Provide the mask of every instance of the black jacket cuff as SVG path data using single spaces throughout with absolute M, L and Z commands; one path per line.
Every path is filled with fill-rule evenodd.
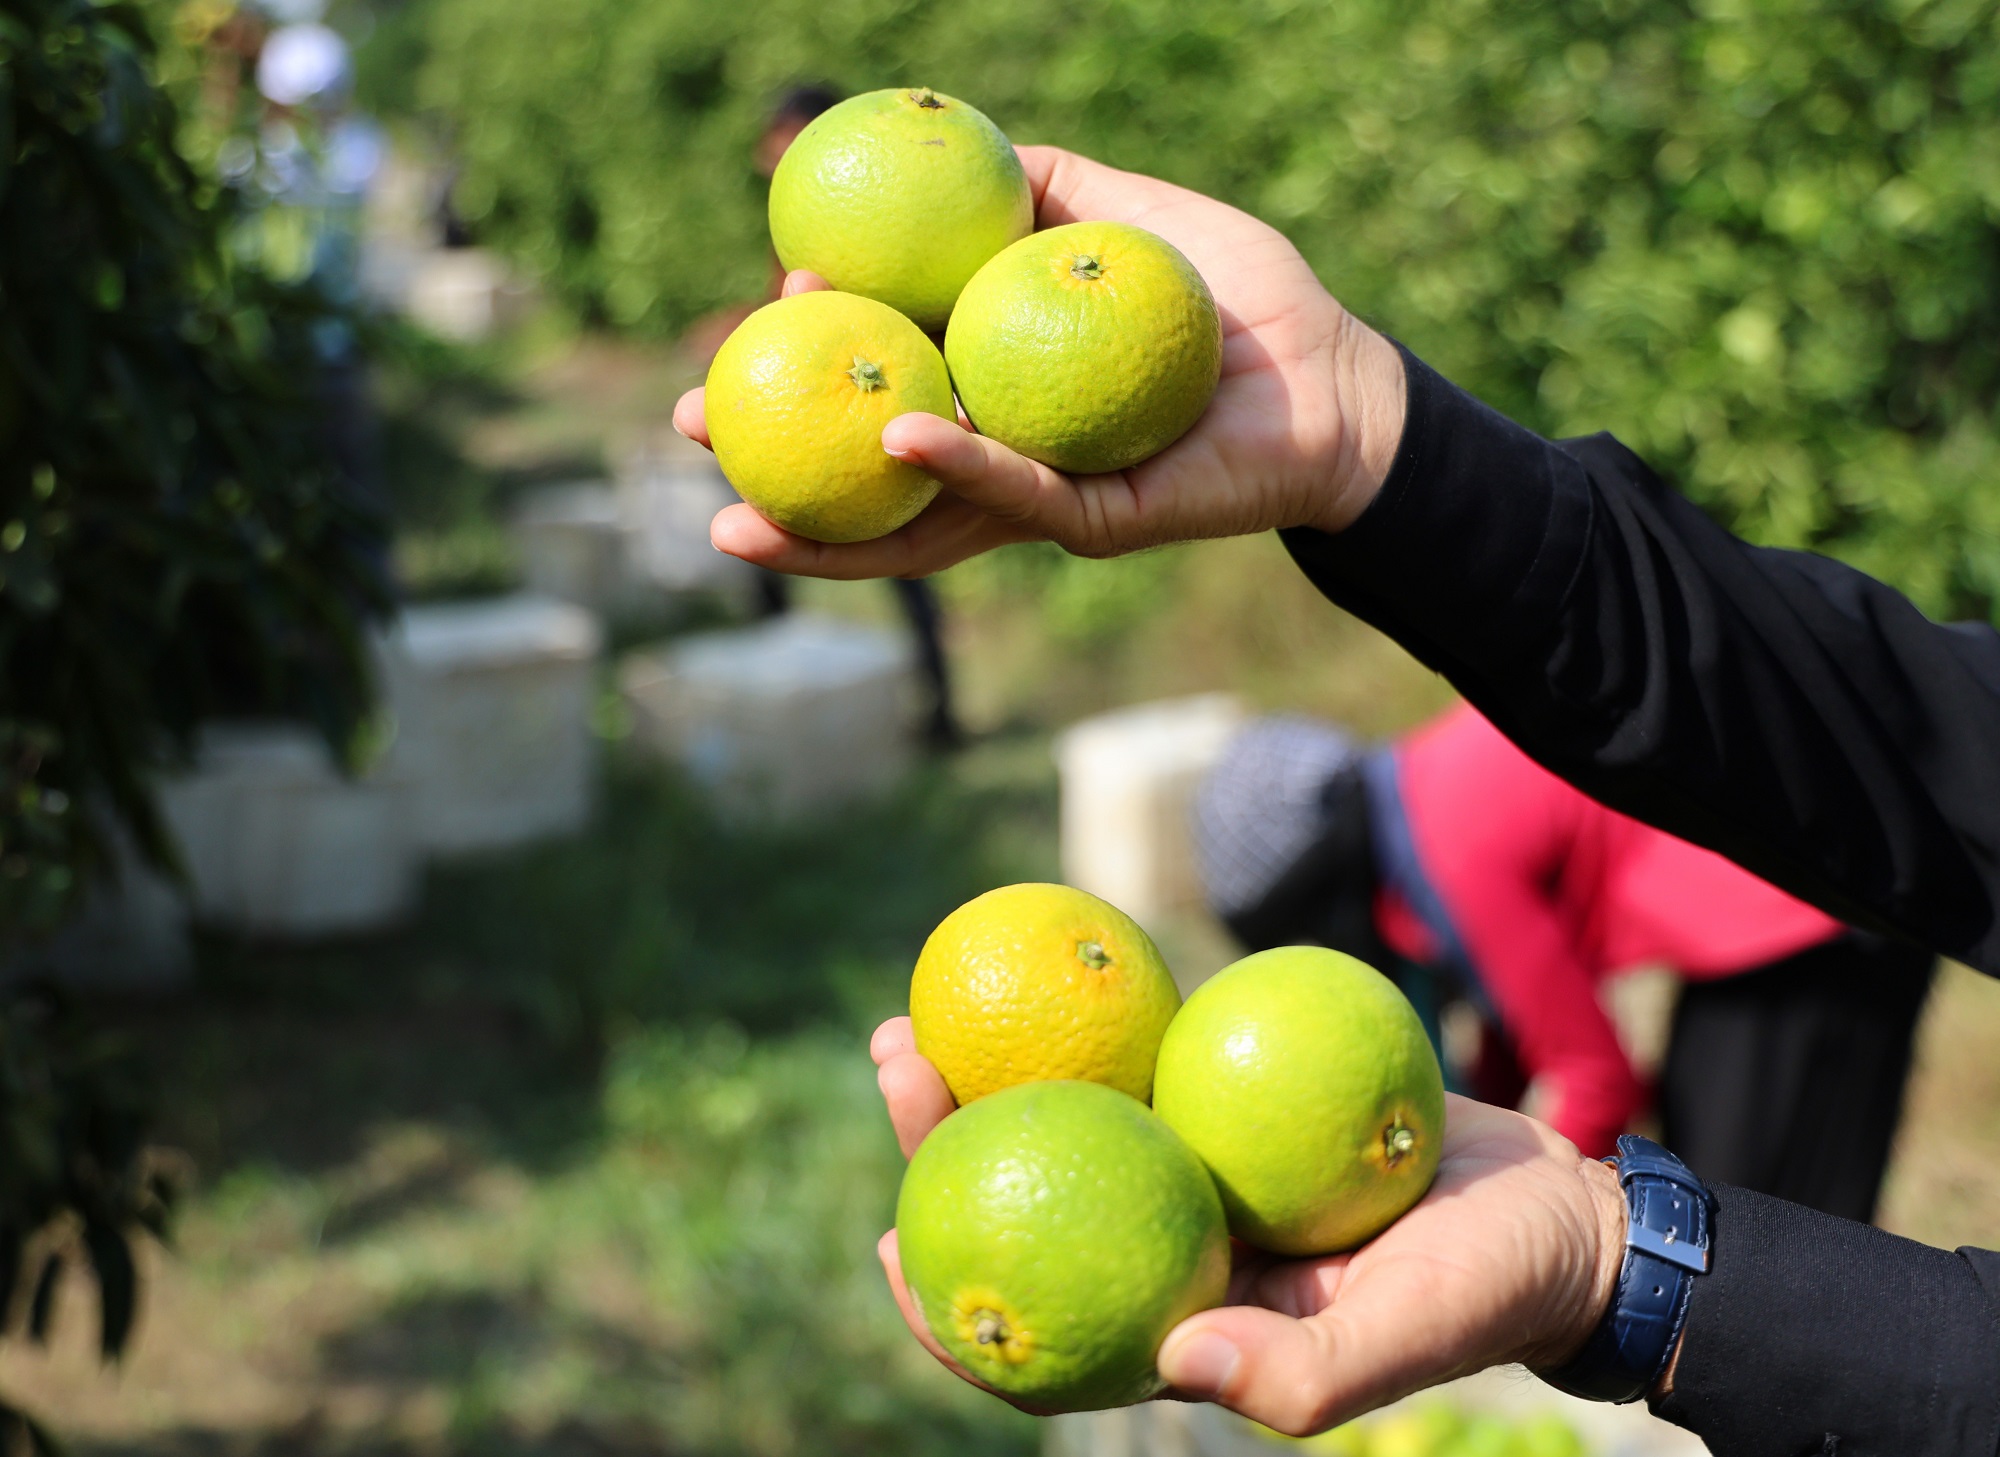
M 1593 496 L 1584 467 L 1561 448 L 1499 414 L 1439 375 L 1399 344 L 1406 372 L 1406 419 L 1396 458 L 1378 496 L 1352 525 L 1336 535 L 1298 527 L 1280 533 L 1287 547 L 1318 588 L 1333 601 L 1396 638 L 1428 665 L 1456 676 L 1493 653 L 1509 660 L 1543 657 L 1562 603 L 1581 566 L 1590 530 Z M 1504 508 L 1496 509 L 1493 492 L 1506 492 Z
M 1948 1252 L 1750 1191 L 1717 1185 L 1711 1272 L 1695 1281 L 1672 1395 L 1651 1404 L 1656 1414 L 1698 1434 L 1716 1457 L 1782 1457 L 1837 1452 L 1840 1457 L 1992 1457 L 2000 1448 L 2000 1257 L 1977 1251 Z

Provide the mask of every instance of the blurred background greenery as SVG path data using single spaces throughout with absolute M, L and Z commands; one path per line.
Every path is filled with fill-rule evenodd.
M 604 472 L 620 438 L 659 422 L 701 361 L 676 343 L 692 323 L 761 295 L 770 268 L 751 146 L 786 87 L 929 84 L 977 104 L 1019 141 L 1058 143 L 1214 193 L 1283 227 L 1344 301 L 1508 413 L 1550 432 L 1613 431 L 1752 539 L 1833 551 L 1903 586 L 1935 613 L 1993 617 L 2000 576 L 2000 0 L 1716 0 L 1666 7 L 1611 0 L 1508 7 L 1471 0 L 1006 0 L 973 7 L 926 0 L 335 0 L 327 18 L 356 44 L 360 97 L 408 154 L 447 169 L 464 228 L 539 285 L 547 306 L 513 334 L 467 347 L 388 319 L 366 322 L 396 562 L 404 586 L 431 596 L 494 592 L 517 578 L 504 516 L 530 485 Z M 192 990 L 165 1001 L 96 999 L 85 1067 L 150 1080 L 151 1163 L 188 1189 L 171 1252 L 141 1241 L 139 1334 L 122 1368 L 98 1363 L 92 1286 L 60 1268 L 48 1295 L 51 1345 L 0 1344 L 0 1387 L 95 1454 L 1028 1453 L 1037 1426 L 943 1377 L 903 1335 L 871 1262 L 900 1168 L 861 1049 L 937 917 L 979 889 L 1056 872 L 1052 730 L 1097 708 L 1214 687 L 1389 733 L 1438 708 L 1449 691 L 1385 641 L 1325 606 L 1268 539 L 1209 543 L 1096 564 L 1017 547 L 944 574 L 970 747 L 866 813 L 780 831 L 734 828 L 611 738 L 602 814 L 582 840 L 434 871 L 417 923 L 391 937 L 301 951 L 207 939 Z M 178 188 L 205 252 L 167 291 L 215 319 L 281 319 L 297 297 L 217 239 L 237 224 L 214 167 L 233 126 L 205 93 L 195 49 L 231 9 L 225 0 L 145 0 L 138 12 L 65 0 L 0 0 L 0 20 L 68 31 L 86 13 L 131 29 L 108 75 L 179 106 L 121 134 L 90 113 L 71 128 Z M 2000 1203 L 2000 986 L 1954 973 L 1933 1005 L 1884 1222 L 1937 1243 L 1978 1239 Z M 296 416 L 276 397 L 252 412 L 269 479 L 295 483 Z M 0 202 L 21 206 L 23 74 L 8 52 Z M 302 572 L 345 569 L 315 518 L 289 518 L 268 498 Z M 284 359 L 292 335 L 223 326 L 224 371 Z M 892 611 L 879 586 L 812 584 L 804 605 L 861 618 Z M 7 456 L 10 519 L 40 532 L 39 477 Z M 30 423 L 116 440 L 119 422 L 71 405 Z M 163 656 L 170 730 L 209 710 Z M 328 732 L 351 741 L 360 687 L 335 675 Z M 6 632 L 40 622 L 9 567 Z M 1193 931 L 1168 951 L 1191 968 L 1224 954 Z M 243 582 L 274 592 L 291 580 L 222 553 Z M 9 786 L 8 812 L 47 817 L 47 800 Z M 39 865 L 88 875 L 87 857 L 58 846 Z M 0 440 L 23 418 L 0 372 Z M 254 397 L 250 383 L 201 396 L 205 410 Z M 11 672 L 4 721 L 34 720 Z
M 2000 10 L 1989 0 L 1712 0 L 1689 5 L 1577 0 L 1522 7 L 1472 0 L 1224 0 L 1021 0 L 974 6 L 939 0 L 751 0 L 721 7 L 701 0 L 407 0 L 364 51 L 374 106 L 434 126 L 463 162 L 456 201 L 475 231 L 520 259 L 583 318 L 658 337 L 758 289 L 767 267 L 760 186 L 745 159 L 775 95 L 804 76 L 852 89 L 925 83 L 975 102 L 1018 141 L 1057 143 L 1236 202 L 1285 229 L 1340 298 L 1505 412 L 1560 435 L 1610 430 L 1753 540 L 1830 550 L 1900 584 L 1936 613 L 1990 616 L 2000 584 L 1996 327 L 2000 327 Z

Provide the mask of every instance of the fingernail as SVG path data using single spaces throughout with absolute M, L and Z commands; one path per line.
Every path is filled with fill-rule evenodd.
M 1240 1359 L 1238 1348 L 1227 1338 L 1211 1332 L 1198 1332 L 1162 1354 L 1161 1374 L 1175 1387 L 1194 1395 L 1214 1396 L 1222 1392 L 1232 1377 Z
M 688 433 L 675 422 L 669 422 L 676 433 L 684 438 L 689 438 Z

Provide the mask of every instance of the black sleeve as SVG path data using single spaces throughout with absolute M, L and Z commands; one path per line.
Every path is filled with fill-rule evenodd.
M 1988 1457 L 2000 1450 L 2000 1255 L 1965 1250 L 1950 1253 L 1753 1192 L 1718 1186 L 1711 1273 L 1695 1280 L 1673 1394 L 1652 1404 L 1656 1414 L 1698 1434 L 1715 1457 Z
M 1938 626 L 1883 584 L 1822 557 L 1750 547 L 1717 527 L 1608 435 L 1552 444 L 1489 410 L 1405 353 L 1409 414 L 1393 470 L 1376 501 L 1342 534 L 1289 530 L 1286 545 L 1322 591 L 1433 666 L 1533 757 L 1603 802 L 1721 852 L 1847 920 L 1889 929 L 2000 975 L 2000 636 L 1987 626 Z M 1713 1273 L 1697 1281 L 1674 1393 L 1659 1411 L 1704 1436 L 1717 1457 L 1992 1457 L 2000 1447 L 2000 1254 L 1942 1252 L 1759 1195 L 1721 1190 Z
M 1608 435 L 1554 444 L 1504 419 L 1406 354 L 1408 417 L 1396 462 L 1378 498 L 1344 533 L 1284 532 L 1294 557 L 1329 598 L 1383 630 L 1442 674 L 1531 755 L 1602 802 L 1718 851 L 1848 921 L 1897 932 L 1994 974 L 2000 968 L 2000 635 L 1985 625 L 1936 625 L 1890 588 L 1825 557 L 1748 546 L 1716 526 Z

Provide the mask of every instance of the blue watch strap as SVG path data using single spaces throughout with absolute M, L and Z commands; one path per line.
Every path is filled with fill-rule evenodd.
M 1570 1394 L 1593 1400 L 1624 1403 L 1641 1399 L 1659 1378 L 1680 1337 L 1696 1277 L 1708 1270 L 1713 1204 L 1706 1187 L 1673 1155 L 1649 1139 L 1627 1134 L 1619 1139 L 1615 1165 L 1628 1203 L 1628 1223 L 1625 1256 L 1610 1309 L 1577 1356 L 1560 1370 L 1543 1374 L 1543 1379 Z

